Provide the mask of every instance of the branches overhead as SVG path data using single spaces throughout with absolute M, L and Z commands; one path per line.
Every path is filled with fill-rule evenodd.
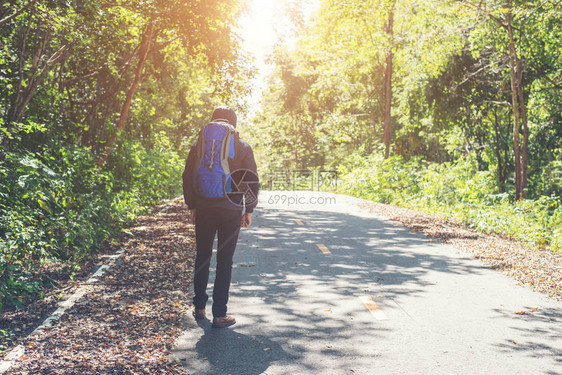
M 151 107 L 150 98 L 158 92 L 157 100 L 167 108 L 158 110 L 158 119 L 172 117 L 185 128 L 191 115 L 186 113 L 191 96 L 199 104 L 198 94 L 205 96 L 203 103 L 245 93 L 245 78 L 248 73 L 239 48 L 239 40 L 235 33 L 237 12 L 242 8 L 242 0 L 181 1 L 177 0 L 107 0 L 63 2 L 59 4 L 58 0 L 40 1 L 13 0 L 0 8 L 1 28 L 0 73 L 0 114 L 7 128 L 30 119 L 59 116 L 61 123 L 72 122 L 65 129 L 76 129 L 76 139 L 104 155 L 120 142 L 119 129 L 141 126 L 130 122 L 139 116 L 138 112 Z M 172 102 L 187 107 L 173 110 Z M 147 136 L 152 125 L 142 125 Z M 144 37 L 149 24 L 151 31 L 147 41 Z M 149 117 L 143 115 L 141 123 L 150 121 Z M 211 99 L 209 93 L 214 91 L 216 95 Z
M 39 1 L 37 0 L 29 0 L 29 2 L 17 10 L 12 14 L 2 19 L 0 19 L 0 27 L 9 22 L 24 12 L 28 10 Z

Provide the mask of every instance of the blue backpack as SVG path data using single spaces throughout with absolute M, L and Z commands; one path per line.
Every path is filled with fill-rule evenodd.
M 195 193 L 205 198 L 216 199 L 226 198 L 228 193 L 232 193 L 231 178 L 231 173 L 228 161 L 233 159 L 235 155 L 239 136 L 233 126 L 227 123 L 215 121 L 207 125 L 200 131 L 193 180 Z

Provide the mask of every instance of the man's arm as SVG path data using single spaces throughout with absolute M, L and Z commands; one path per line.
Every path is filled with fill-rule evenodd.
M 245 199 L 245 211 L 250 214 L 249 221 L 251 224 L 251 214 L 257 205 L 258 201 L 257 199 L 259 191 L 259 178 L 257 172 L 257 167 L 252 149 L 249 145 L 246 156 L 243 160 L 242 168 L 252 172 L 245 174 L 244 182 L 246 183 L 250 190 L 246 192 Z
M 251 226 L 252 220 L 252 213 L 250 212 L 246 212 L 242 217 L 241 223 L 241 227 L 243 228 L 247 228 Z

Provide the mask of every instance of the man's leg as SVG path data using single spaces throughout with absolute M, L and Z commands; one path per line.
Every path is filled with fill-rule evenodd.
M 196 242 L 197 251 L 196 255 L 194 275 L 194 297 L 193 301 L 195 309 L 204 309 L 206 305 L 208 298 L 206 291 L 209 275 L 209 267 L 212 255 L 212 248 L 214 239 L 217 229 L 216 224 L 216 220 L 212 212 L 199 208 L 196 212 L 195 222 Z
M 227 305 L 232 271 L 233 257 L 237 242 L 240 228 L 242 212 L 237 210 L 225 210 L 220 213 L 220 220 L 218 226 L 218 239 L 217 262 L 216 274 L 213 293 L 213 303 L 212 310 L 214 317 L 225 317 L 227 310 Z

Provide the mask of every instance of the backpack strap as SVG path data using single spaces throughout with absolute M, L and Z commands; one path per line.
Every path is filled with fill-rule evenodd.
M 240 137 L 239 132 L 238 133 L 235 129 L 234 134 L 234 158 L 237 155 L 240 141 Z
M 198 158 L 201 158 L 204 152 L 204 146 L 205 148 L 204 142 L 204 138 L 205 126 L 200 130 L 199 134 L 198 143 L 198 148 L 197 152 Z

